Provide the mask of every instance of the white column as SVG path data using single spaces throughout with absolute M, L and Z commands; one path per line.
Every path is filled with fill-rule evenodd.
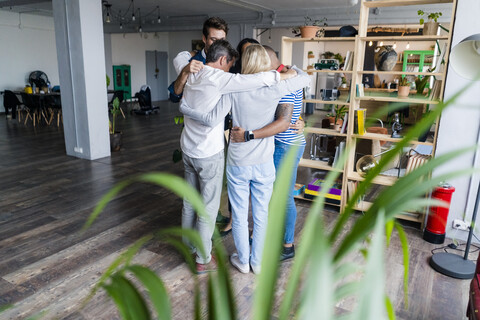
M 439 128 L 436 155 L 440 155 L 464 147 L 473 146 L 480 143 L 477 139 L 480 125 L 480 106 L 479 102 L 480 82 L 473 83 L 457 74 L 449 64 L 446 82 L 444 100 L 446 101 L 466 86 L 472 85 L 457 101 L 454 105 L 449 106 L 442 114 Z M 447 181 L 456 188 L 453 195 L 447 225 L 447 237 L 453 237 L 459 239 L 466 240 L 468 231 L 457 231 L 452 228 L 452 220 L 457 219 L 471 220 L 479 183 L 479 175 L 472 177 L 460 177 Z M 452 48 L 465 38 L 480 31 L 480 20 L 478 16 L 480 9 L 480 0 L 457 0 L 457 9 L 452 41 Z M 480 168 L 480 156 L 474 157 L 474 152 L 456 158 L 447 164 L 434 171 L 434 175 L 475 167 Z M 472 65 L 472 69 L 480 67 Z
M 103 27 L 101 1 L 97 0 L 53 0 L 53 7 L 58 64 L 62 103 L 66 151 L 68 155 L 91 160 L 110 156 L 110 149 L 108 127 L 108 108 L 105 73 L 105 61 Z

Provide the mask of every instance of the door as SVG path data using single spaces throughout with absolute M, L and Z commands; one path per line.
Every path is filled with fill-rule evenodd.
M 167 80 L 167 52 L 155 51 L 146 51 L 146 83 L 150 86 L 151 92 L 152 101 L 168 100 L 167 89 L 168 85 Z
M 113 67 L 114 85 L 114 90 L 122 90 L 124 93 L 124 99 L 130 99 L 131 97 L 131 81 L 130 66 L 128 65 L 114 65 Z

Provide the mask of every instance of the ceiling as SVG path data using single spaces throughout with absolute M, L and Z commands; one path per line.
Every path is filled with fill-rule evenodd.
M 138 30 L 140 24 L 145 31 L 159 31 L 182 30 L 188 29 L 195 25 L 197 29 L 207 17 L 219 16 L 225 19 L 229 24 L 234 23 L 252 24 L 259 27 L 274 26 L 289 26 L 297 24 L 299 19 L 303 20 L 304 16 L 309 15 L 315 19 L 321 19 L 327 11 L 331 13 L 348 10 L 359 1 L 357 0 L 242 0 L 135 0 L 97 0 L 103 3 L 104 19 L 105 22 L 108 8 L 111 23 L 104 23 L 105 32 L 129 32 Z M 9 10 L 20 13 L 53 16 L 52 0 L 0 0 L 0 9 Z M 132 14 L 135 10 L 136 21 L 132 21 Z M 161 22 L 157 23 L 159 16 Z M 122 30 L 118 27 L 122 24 Z

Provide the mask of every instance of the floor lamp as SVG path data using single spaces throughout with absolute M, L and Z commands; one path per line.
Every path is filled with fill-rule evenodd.
M 468 260 L 468 256 L 477 215 L 480 203 L 480 183 L 477 192 L 477 196 L 472 217 L 472 222 L 470 227 L 464 255 L 463 257 L 450 253 L 439 253 L 433 254 L 430 261 L 430 265 L 437 271 L 448 276 L 461 279 L 471 279 L 474 277 L 476 265 L 473 261 Z M 467 79 L 474 80 L 480 80 L 480 34 L 475 34 L 468 37 L 463 40 L 453 48 L 450 57 L 450 63 L 453 69 L 461 76 Z

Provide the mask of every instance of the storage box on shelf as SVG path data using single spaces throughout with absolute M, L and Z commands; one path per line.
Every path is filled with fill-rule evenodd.
M 355 171 L 356 145 L 358 140 L 371 141 L 393 144 L 401 140 L 392 136 L 391 123 L 386 119 L 388 134 L 372 133 L 359 134 L 354 132 L 355 110 L 365 108 L 367 117 L 372 115 L 379 104 L 401 103 L 406 105 L 412 111 L 420 113 L 406 119 L 402 119 L 404 127 L 414 124 L 429 107 L 435 107 L 443 98 L 445 71 L 448 61 L 448 54 L 451 41 L 451 33 L 442 32 L 442 34 L 433 36 L 415 35 L 389 36 L 367 36 L 369 9 L 381 7 L 398 7 L 414 5 L 426 6 L 445 3 L 450 3 L 452 12 L 450 26 L 453 22 L 457 0 L 361 0 L 359 20 L 358 35 L 354 38 L 324 38 L 302 39 L 282 37 L 282 63 L 287 65 L 292 63 L 292 51 L 294 43 L 305 42 L 324 42 L 347 41 L 354 42 L 354 54 L 353 67 L 351 71 L 331 70 L 307 70 L 313 74 L 338 73 L 343 73 L 351 77 L 351 88 L 362 84 L 363 75 L 368 74 L 397 77 L 433 76 L 437 79 L 428 96 L 426 93 L 418 94 L 414 91 L 406 98 L 397 97 L 396 90 L 378 89 L 366 89 L 360 94 L 353 90 L 349 90 L 348 99 L 343 98 L 339 101 L 324 101 L 317 99 L 309 99 L 304 102 L 344 105 L 348 107 L 348 115 L 346 133 L 340 133 L 328 128 L 312 127 L 305 128 L 306 134 L 318 134 L 331 136 L 345 140 L 349 153 L 342 169 L 335 169 L 330 165 L 320 161 L 308 159 L 301 159 L 299 173 L 304 167 L 314 170 L 330 171 L 336 170 L 341 173 L 338 188 L 341 192 L 340 209 L 343 210 L 347 202 L 347 189 L 365 178 Z M 425 62 L 422 68 L 414 71 L 404 70 L 381 71 L 375 70 L 363 70 L 366 46 L 370 41 L 385 42 L 410 43 L 412 50 L 424 50 L 415 48 L 415 42 L 431 42 L 431 46 L 441 42 L 446 44 L 444 55 L 436 58 L 445 61 L 445 65 L 432 72 L 428 71 Z M 412 147 L 418 146 L 431 148 L 430 156 L 434 156 L 439 119 L 431 129 L 429 137 L 425 142 L 419 141 L 410 141 Z M 374 179 L 374 186 L 391 186 L 398 178 L 394 176 L 380 175 Z M 408 212 L 397 216 L 398 218 L 423 223 L 424 217 L 424 212 L 413 213 Z M 374 199 L 364 199 L 355 205 L 356 210 L 367 210 Z M 431 65 L 436 64 L 432 60 Z M 298 196 L 303 198 L 304 194 Z

